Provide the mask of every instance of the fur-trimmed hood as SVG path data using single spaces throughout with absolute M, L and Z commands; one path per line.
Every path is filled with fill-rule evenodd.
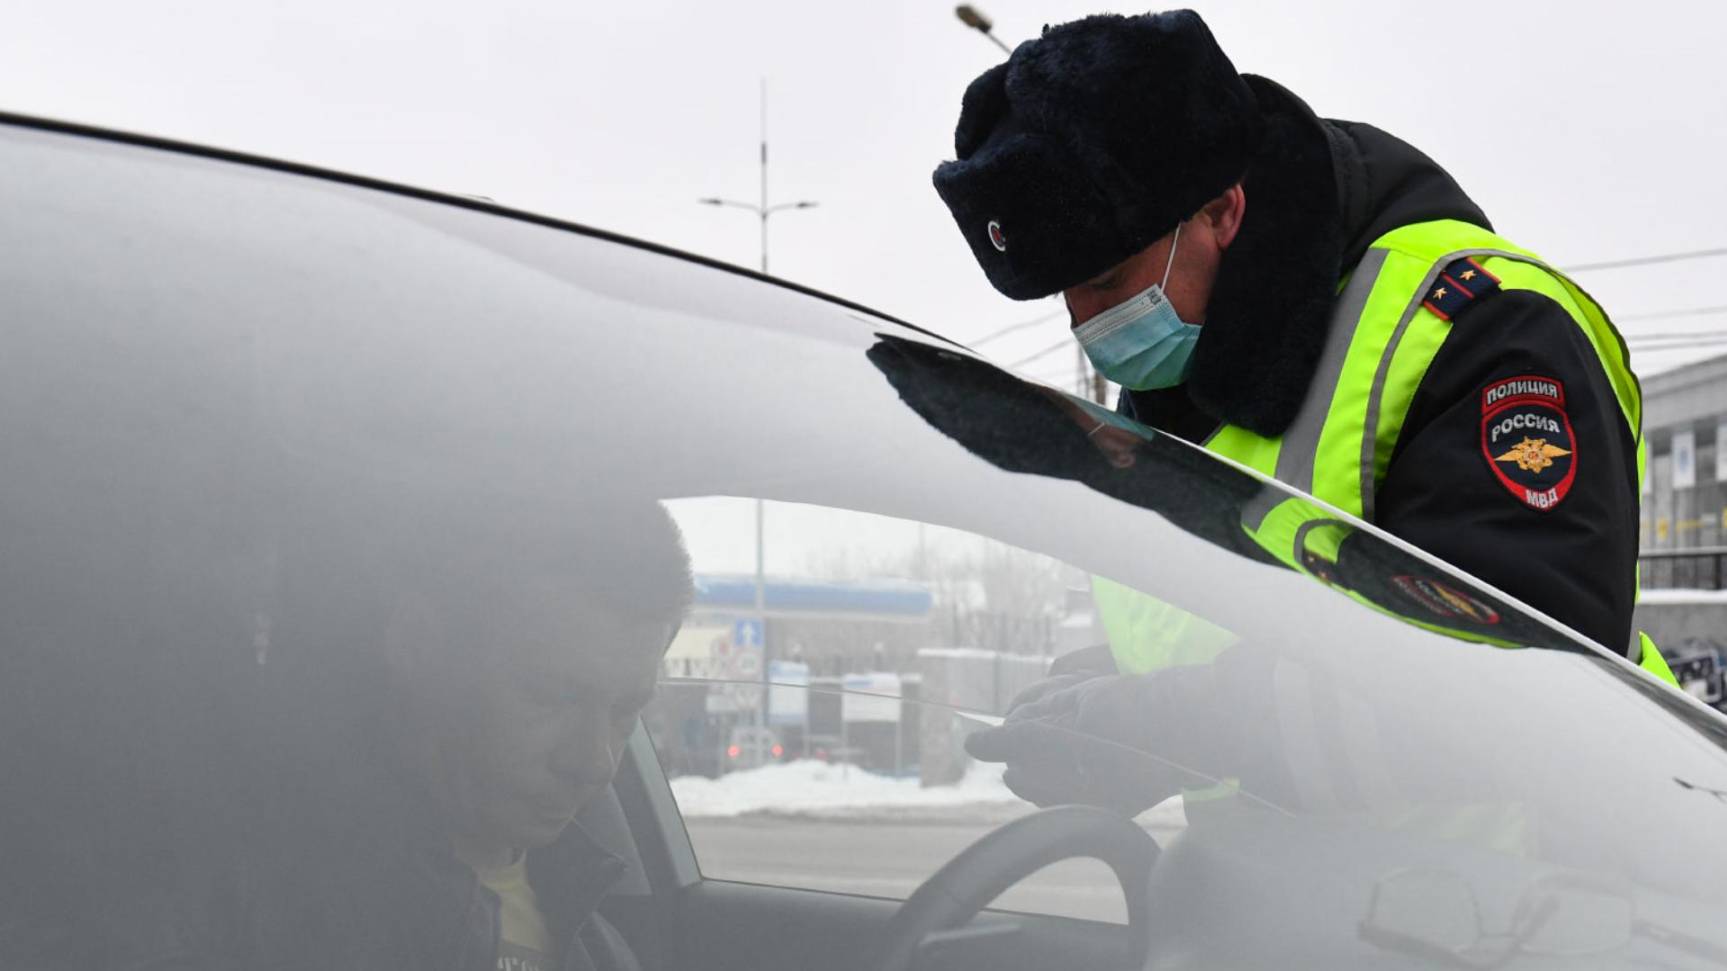
M 1194 406 L 1213 419 L 1269 436 L 1281 435 L 1293 421 L 1317 369 L 1338 284 L 1374 239 L 1401 225 L 1449 217 L 1491 229 L 1485 214 L 1438 164 L 1410 145 L 1370 125 L 1319 118 L 1301 99 L 1269 79 L 1244 74 L 1262 109 L 1263 140 L 1244 181 L 1248 207 L 1239 233 L 1223 257 L 1185 391 Z M 1134 411 L 1155 423 L 1169 397 L 1133 394 Z

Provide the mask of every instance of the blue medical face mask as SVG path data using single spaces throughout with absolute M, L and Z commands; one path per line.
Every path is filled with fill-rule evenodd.
M 1199 336 L 1200 326 L 1183 322 L 1164 293 L 1179 239 L 1180 227 L 1178 223 L 1162 282 L 1092 318 L 1074 330 L 1075 336 L 1099 373 L 1125 388 L 1139 391 L 1180 385 L 1188 376 L 1193 350 Z

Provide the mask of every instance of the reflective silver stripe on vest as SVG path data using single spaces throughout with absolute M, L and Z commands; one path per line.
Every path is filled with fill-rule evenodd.
M 1303 563 L 1306 547 L 1307 534 L 1318 528 L 1328 526 L 1339 526 L 1353 532 L 1354 528 L 1344 521 L 1336 519 L 1323 518 L 1306 520 L 1297 529 L 1293 540 L 1291 553 L 1296 563 Z
M 1328 327 L 1326 342 L 1307 395 L 1294 421 L 1284 434 L 1280 443 L 1275 473 L 1277 479 L 1305 493 L 1312 494 L 1317 447 L 1331 407 L 1333 395 L 1341 379 L 1350 347 L 1367 302 L 1389 255 L 1385 249 L 1368 249 L 1336 303 Z
M 1269 484 L 1262 484 L 1258 492 L 1242 506 L 1241 516 L 1244 527 L 1251 532 L 1257 533 L 1272 510 L 1284 501 L 1291 498 L 1287 492 Z
M 1430 267 L 1399 320 L 1377 366 L 1369 396 L 1362 442 L 1361 472 L 1362 518 L 1368 522 L 1374 522 L 1374 501 L 1376 490 L 1376 449 L 1384 388 L 1396 350 L 1414 317 L 1424 302 L 1427 294 L 1443 270 L 1457 259 L 1475 256 L 1501 257 L 1534 265 L 1550 273 L 1555 272 L 1544 263 L 1521 254 L 1486 248 L 1471 248 L 1451 252 L 1440 257 Z

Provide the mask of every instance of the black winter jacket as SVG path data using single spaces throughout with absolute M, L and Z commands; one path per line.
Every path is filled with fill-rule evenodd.
M 1546 296 L 1526 291 L 1501 291 L 1482 297 L 1459 314 L 1418 390 L 1375 498 L 1375 524 L 1532 605 L 1615 651 L 1637 656 L 1631 630 L 1639 526 L 1635 444 L 1595 350 L 1567 312 Z M 1367 124 L 1319 119 L 1295 97 L 1267 80 L 1249 78 L 1270 114 L 1275 163 L 1259 163 L 1246 177 L 1247 212 L 1238 242 L 1225 257 L 1188 384 L 1169 390 L 1126 393 L 1121 411 L 1195 443 L 1230 422 L 1267 435 L 1282 434 L 1310 388 L 1337 284 L 1377 237 L 1397 227 L 1437 219 L 1454 219 L 1491 229 L 1486 217 L 1441 166 L 1408 144 Z M 1562 382 L 1571 427 L 1576 479 L 1563 501 L 1544 511 L 1527 505 L 1497 478 L 1483 448 L 1483 390 L 1498 381 L 1528 374 Z M 1328 203 L 1329 213 L 1311 212 L 1314 194 Z
M 311 968 L 353 967 L 376 971 L 497 971 L 501 903 L 476 875 L 423 830 L 419 815 L 397 816 L 393 829 L 382 829 L 357 816 L 294 827 L 251 827 L 222 836 L 219 826 L 192 827 L 196 845 L 177 847 L 166 841 L 134 871 L 120 873 L 98 861 L 111 854 L 93 850 L 94 869 L 82 881 L 84 900 L 46 903 L 41 914 L 15 914 L 0 924 L 0 966 L 25 971 L 93 967 L 147 971 L 304 971 Z M 553 845 L 528 853 L 528 874 L 549 932 L 558 944 L 560 971 L 640 971 L 624 939 L 596 910 L 626 871 L 626 864 L 572 823 Z

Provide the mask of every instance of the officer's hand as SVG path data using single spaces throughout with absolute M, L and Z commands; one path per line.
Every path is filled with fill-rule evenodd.
M 1053 660 L 1047 676 L 1022 690 L 1011 699 L 1008 706 L 1008 720 L 1013 719 L 1015 712 L 1032 704 L 1049 695 L 1087 680 L 1117 671 L 1113 655 L 1108 644 L 1098 644 L 1061 655 Z
M 1134 815 L 1178 791 L 1183 782 L 1169 766 L 1148 754 L 1145 737 L 1148 676 L 1075 674 L 1058 675 L 1035 684 L 1015 700 L 1003 725 L 969 735 L 964 743 L 968 753 L 979 760 L 1008 763 L 1003 781 L 1019 796 L 1041 806 L 1079 802 Z

